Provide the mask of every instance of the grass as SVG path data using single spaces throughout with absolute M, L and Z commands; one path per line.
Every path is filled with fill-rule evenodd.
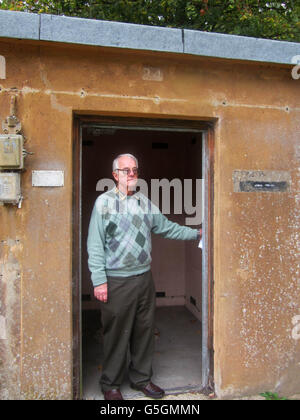
M 259 394 L 262 396 L 267 400 L 289 400 L 285 397 L 279 397 L 277 393 L 267 392 L 266 392 Z

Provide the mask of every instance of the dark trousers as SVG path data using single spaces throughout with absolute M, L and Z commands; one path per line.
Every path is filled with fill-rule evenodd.
M 103 331 L 103 352 L 104 356 L 102 374 L 100 382 L 103 391 L 107 391 L 114 388 L 119 388 L 123 380 L 127 362 L 127 352 L 130 351 L 130 361 L 128 373 L 130 381 L 134 384 L 141 385 L 145 385 L 149 382 L 152 375 L 152 361 L 154 349 L 154 327 L 155 305 L 155 290 L 151 271 L 139 275 L 128 277 L 107 277 L 108 285 L 108 299 L 107 303 L 101 303 L 101 312 Z

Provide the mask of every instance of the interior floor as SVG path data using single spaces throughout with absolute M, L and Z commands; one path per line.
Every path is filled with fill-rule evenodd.
M 153 382 L 165 389 L 166 394 L 170 394 L 193 390 L 201 390 L 201 322 L 189 311 L 183 306 L 165 306 L 156 308 L 155 351 L 153 365 Z M 101 318 L 100 311 L 94 310 L 87 310 L 82 313 L 82 365 L 83 399 L 103 400 L 103 395 L 99 385 L 99 381 L 102 365 L 101 340 Z M 143 394 L 130 388 L 129 381 L 125 378 L 121 391 L 125 399 L 135 399 L 143 397 Z

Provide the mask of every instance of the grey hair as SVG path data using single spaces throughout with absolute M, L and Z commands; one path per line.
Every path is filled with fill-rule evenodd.
M 136 164 L 136 167 L 138 167 L 138 161 L 136 157 L 131 154 L 127 153 L 123 154 L 121 154 L 116 157 L 113 162 L 112 167 L 113 173 L 117 168 L 118 170 L 118 159 L 121 157 L 126 156 L 131 158 L 135 160 Z

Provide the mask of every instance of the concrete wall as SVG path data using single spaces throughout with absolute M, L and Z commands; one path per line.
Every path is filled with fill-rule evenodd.
M 72 189 L 72 126 L 73 112 L 128 116 L 161 117 L 204 120 L 215 118 L 214 219 L 214 368 L 216 392 L 222 397 L 271 390 L 287 394 L 299 391 L 300 365 L 299 339 L 292 321 L 300 313 L 299 290 L 299 195 L 298 191 L 299 141 L 299 81 L 293 80 L 289 68 L 272 65 L 263 65 L 170 54 L 107 49 L 1 39 L 0 54 L 6 58 L 6 78 L 0 81 L 0 120 L 8 115 L 11 94 L 17 95 L 17 115 L 21 119 L 23 132 L 27 139 L 26 149 L 35 153 L 26 159 L 26 171 L 22 176 L 23 202 L 21 210 L 11 206 L 0 207 L 1 227 L 0 257 L 1 263 L 1 359 L 0 368 L 1 398 L 72 398 L 72 283 L 71 279 Z M 233 190 L 232 174 L 235 169 L 288 171 L 291 178 L 290 191 L 281 193 L 238 193 Z M 65 171 L 65 187 L 39 188 L 31 186 L 31 170 L 54 169 Z

